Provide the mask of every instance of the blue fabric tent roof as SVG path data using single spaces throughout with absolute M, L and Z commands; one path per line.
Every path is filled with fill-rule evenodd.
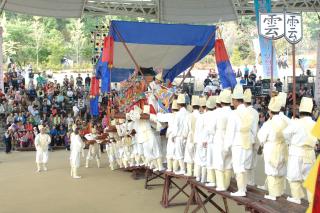
M 177 76 L 191 66 L 193 62 L 194 62 L 210 36 L 215 33 L 216 27 L 214 26 L 195 25 L 179 24 L 167 24 L 151 23 L 139 22 L 117 21 L 112 21 L 110 28 L 109 35 L 113 36 L 115 42 L 121 42 L 121 40 L 116 32 L 117 30 L 123 39 L 128 45 L 132 44 L 137 45 L 151 45 L 152 47 L 156 47 L 155 45 L 164 45 L 170 47 L 188 46 L 192 48 L 187 53 L 182 51 L 181 52 L 180 61 L 176 61 L 176 64 L 164 70 L 163 78 L 172 81 Z M 126 80 L 122 78 L 128 77 L 130 72 L 134 69 L 134 67 L 126 68 L 114 64 L 114 67 L 111 72 L 112 81 Z M 207 55 L 214 46 L 215 40 L 215 36 L 210 41 L 207 47 L 206 47 L 201 55 L 200 59 Z M 167 58 L 170 58 L 170 55 L 166 55 Z M 129 74 L 124 74 L 123 72 L 127 72 Z M 146 52 L 142 54 L 149 54 Z M 140 65 L 139 61 L 136 62 Z M 128 57 L 127 55 L 122 57 Z M 154 49 L 157 51 L 157 48 Z

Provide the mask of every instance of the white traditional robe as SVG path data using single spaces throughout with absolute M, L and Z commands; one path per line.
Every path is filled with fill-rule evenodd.
M 48 147 L 51 142 L 51 137 L 47 134 L 45 134 L 39 133 L 35 138 L 36 157 L 36 163 L 47 163 L 48 161 Z
M 207 169 L 214 169 L 214 143 L 215 127 L 217 120 L 216 122 L 217 117 L 217 113 L 219 113 L 220 109 L 221 108 L 219 108 L 212 111 L 208 111 L 203 114 L 203 127 L 205 136 L 205 140 L 203 141 L 207 142 L 207 152 L 206 165 Z M 209 121 L 210 122 L 205 122 L 205 121 Z
M 315 153 L 315 148 L 317 141 L 316 137 L 311 134 L 312 129 L 316 123 L 309 117 L 304 117 L 297 120 L 292 121 L 288 127 L 283 131 L 284 136 L 289 146 L 289 153 L 287 171 L 287 179 L 290 181 L 301 181 L 305 180 L 312 166 L 315 162 L 316 158 Z
M 89 147 L 86 159 L 88 160 L 92 160 L 94 158 L 97 160 L 99 160 L 101 156 L 101 153 L 100 144 L 96 142 L 94 144 L 90 144 Z M 95 134 L 89 133 L 90 134 L 86 134 L 85 137 L 88 140 L 95 140 L 96 136 Z
M 194 163 L 195 153 L 195 143 L 199 136 L 199 132 L 198 134 L 199 129 L 196 129 L 196 123 L 200 116 L 200 114 L 199 110 L 193 110 L 192 114 L 191 112 L 189 117 L 191 126 L 188 136 L 185 149 L 184 162 L 187 163 L 191 164 Z
M 71 141 L 70 148 L 70 163 L 71 167 L 79 168 L 80 166 L 81 155 L 82 149 L 83 149 L 85 145 L 82 140 L 80 136 L 73 133 L 71 133 L 70 140 Z
M 158 113 L 157 116 L 158 121 L 164 123 L 168 123 L 168 126 L 166 134 L 167 139 L 166 156 L 167 159 L 173 159 L 174 153 L 174 144 L 172 136 L 173 122 L 174 118 L 176 114 L 176 112 L 172 113 Z
M 288 151 L 287 145 L 285 144 L 283 135 L 282 131 L 286 128 L 287 124 L 285 120 L 279 115 L 273 115 L 272 119 L 265 122 L 258 132 L 258 138 L 260 142 L 263 147 L 264 158 L 265 168 L 265 174 L 268 176 L 285 176 L 286 174 L 287 153 Z
M 251 168 L 252 160 L 252 141 L 250 140 L 251 130 L 253 118 L 249 110 L 245 106 L 244 104 L 240 104 L 236 109 L 232 111 L 228 119 L 225 137 L 226 145 L 226 151 L 227 153 L 231 147 L 232 157 L 232 164 L 234 173 L 242 173 Z
M 175 149 L 174 156 L 174 160 L 182 160 L 184 159 L 184 155 L 185 145 L 188 135 L 191 129 L 191 123 L 189 117 L 189 113 L 184 106 L 176 113 L 176 115 L 173 122 L 172 136 L 174 141 Z
M 247 107 L 249 109 L 253 116 L 253 120 L 251 130 L 251 138 L 253 146 L 252 161 L 252 163 L 250 169 L 254 169 L 256 167 L 257 163 L 257 153 L 260 145 L 257 139 L 258 126 L 259 120 L 259 114 L 251 105 Z

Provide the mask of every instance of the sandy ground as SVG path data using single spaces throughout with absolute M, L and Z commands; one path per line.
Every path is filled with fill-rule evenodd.
M 68 160 L 69 153 L 63 150 L 50 153 L 48 171 L 39 173 L 35 172 L 35 152 L 17 152 L 7 155 L 2 152 L 0 154 L 0 213 L 15 213 L 19 212 L 28 213 L 53 213 L 62 212 L 71 213 L 75 212 L 80 213 L 124 213 L 128 212 L 133 213 L 150 213 L 170 213 L 183 212 L 185 206 L 172 207 L 165 209 L 161 207 L 160 203 L 162 192 L 162 186 L 156 186 L 149 190 L 144 190 L 144 180 L 133 180 L 128 172 L 118 171 L 112 171 L 107 167 L 107 163 L 104 161 L 100 169 L 96 168 L 95 162 L 91 161 L 91 168 L 87 169 L 81 166 L 79 174 L 84 177 L 81 179 L 71 179 L 70 174 Z M 238 213 L 245 212 L 243 208 L 228 200 L 230 211 Z M 176 201 L 186 201 L 186 197 L 180 196 Z M 264 176 L 259 175 L 258 182 L 263 182 Z M 212 207 L 208 206 L 210 212 L 217 212 Z M 257 174 L 261 174 L 262 168 L 257 168 Z M 222 203 L 221 197 L 216 197 L 217 202 Z M 107 159 L 106 154 L 103 154 L 102 159 Z

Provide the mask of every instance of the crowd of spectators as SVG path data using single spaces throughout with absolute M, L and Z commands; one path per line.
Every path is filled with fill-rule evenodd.
M 52 138 L 50 147 L 61 146 L 69 147 L 69 138 L 73 124 L 81 125 L 88 122 L 91 118 L 90 111 L 90 100 L 89 93 L 91 78 L 89 74 L 84 78 L 79 74 L 75 79 L 72 74 L 64 76 L 62 83 L 52 79 L 47 78 L 42 72 L 35 75 L 31 72 L 27 77 L 23 71 L 17 70 L 14 66 L 5 73 L 4 82 L 5 91 L 0 90 L 0 114 L 4 120 L 5 126 L 5 133 L 3 136 L 3 141 L 10 144 L 7 148 L 7 153 L 20 147 L 33 147 L 35 137 L 38 132 L 38 125 L 45 125 Z M 103 104 L 99 109 L 101 113 L 101 119 L 103 116 Z M 103 98 L 102 94 L 99 100 L 100 104 Z M 28 84 L 26 84 L 26 78 L 29 78 Z

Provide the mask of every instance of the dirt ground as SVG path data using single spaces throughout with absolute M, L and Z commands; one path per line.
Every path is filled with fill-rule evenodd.
M 35 152 L 17 152 L 7 155 L 2 152 L 0 154 L 0 212 L 3 213 L 67 213 L 124 213 L 128 212 L 133 213 L 179 213 L 184 211 L 185 206 L 173 207 L 165 209 L 160 205 L 162 190 L 162 186 L 156 186 L 148 190 L 144 190 L 144 180 L 133 180 L 128 172 L 118 171 L 111 171 L 107 166 L 106 160 L 107 156 L 103 154 L 102 159 L 104 160 L 100 169 L 96 168 L 95 162 L 91 161 L 91 168 L 81 167 L 79 172 L 83 179 L 71 179 L 68 161 L 69 152 L 62 150 L 50 153 L 48 168 L 47 172 L 35 173 Z M 230 212 L 240 213 L 245 212 L 243 208 L 228 200 Z M 186 197 L 180 196 L 176 201 L 186 201 Z M 212 207 L 208 206 L 209 212 L 217 212 Z M 216 199 L 219 203 L 223 200 L 218 196 Z

